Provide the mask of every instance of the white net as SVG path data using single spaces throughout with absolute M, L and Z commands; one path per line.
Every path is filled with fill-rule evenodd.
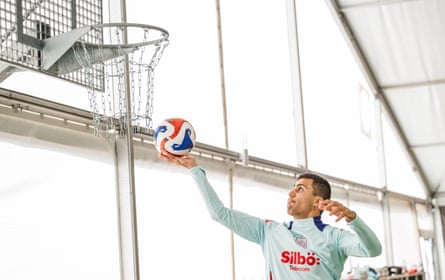
M 95 26 L 72 47 L 73 56 L 81 69 L 80 73 L 85 76 L 88 92 L 90 107 L 93 117 L 94 134 L 98 136 L 102 131 L 106 135 L 116 131 L 123 133 L 127 128 L 128 120 L 132 119 L 130 123 L 134 128 L 152 129 L 152 124 L 154 93 L 154 70 L 158 64 L 168 43 L 168 33 L 164 30 L 151 26 L 141 25 L 116 24 Z M 88 42 L 89 37 L 94 42 L 101 42 L 92 44 Z M 69 67 L 76 68 L 72 62 Z M 136 40 L 136 44 L 131 42 Z

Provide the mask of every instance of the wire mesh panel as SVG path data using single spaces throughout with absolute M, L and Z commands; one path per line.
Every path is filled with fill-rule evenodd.
M 41 72 L 58 77 L 84 85 L 86 77 L 79 71 L 75 71 L 68 73 L 60 73 L 48 71 L 42 67 L 43 55 L 42 50 L 45 44 L 45 40 L 59 35 L 80 27 L 102 23 L 102 0 L 96 0 L 0 0 L 0 71 L 17 71 L 17 69 L 29 69 Z M 96 36 L 84 39 L 92 43 L 97 44 L 100 38 Z M 4 66 L 11 64 L 14 68 Z
M 102 0 L 0 0 L 0 82 L 14 72 L 24 70 L 32 70 L 74 82 L 87 88 L 96 136 L 102 128 L 107 132 L 118 130 L 123 133 L 127 119 L 131 119 L 131 125 L 151 129 L 153 105 L 153 72 L 161 57 L 164 49 L 168 44 L 168 31 L 152 25 L 125 23 L 103 23 Z

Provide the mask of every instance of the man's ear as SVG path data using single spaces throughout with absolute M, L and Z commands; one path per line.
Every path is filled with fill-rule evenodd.
M 324 200 L 322 196 L 316 196 L 314 200 L 314 206 L 318 207 L 319 203 Z

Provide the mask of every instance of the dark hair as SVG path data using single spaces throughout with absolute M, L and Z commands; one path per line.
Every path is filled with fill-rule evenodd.
M 303 178 L 308 179 L 312 179 L 313 181 L 313 194 L 316 195 L 323 197 L 323 199 L 330 199 L 331 195 L 331 188 L 330 184 L 327 180 L 320 176 L 312 173 L 302 173 L 304 174 L 300 174 L 297 178 L 297 180 Z

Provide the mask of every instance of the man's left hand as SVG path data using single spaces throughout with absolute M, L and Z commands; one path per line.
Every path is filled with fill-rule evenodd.
M 342 218 L 346 218 L 345 219 L 348 223 L 353 221 L 356 217 L 356 213 L 343 205 L 339 202 L 332 200 L 321 200 L 318 205 L 319 209 L 324 210 L 330 212 L 331 217 L 333 215 L 337 216 L 336 222 L 340 221 Z

